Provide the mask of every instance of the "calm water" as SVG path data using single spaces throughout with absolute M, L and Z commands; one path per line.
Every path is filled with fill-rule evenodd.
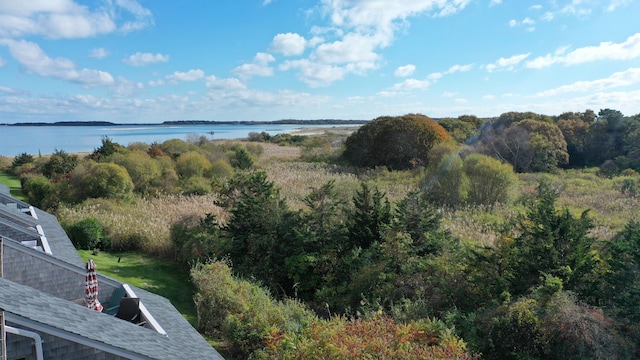
M 118 125 L 115 126 L 0 126 L 0 155 L 13 156 L 23 153 L 36 155 L 53 153 L 56 149 L 68 152 L 89 152 L 101 146 L 101 138 L 106 135 L 115 142 L 125 146 L 135 142 L 143 142 L 149 144 L 174 139 L 186 140 L 190 136 L 195 135 L 199 136 L 203 135 L 210 139 L 233 139 L 246 138 L 250 132 L 266 132 L 272 135 L 289 132 L 295 129 L 300 129 L 301 125 L 187 125 L 183 126 L 143 125 Z

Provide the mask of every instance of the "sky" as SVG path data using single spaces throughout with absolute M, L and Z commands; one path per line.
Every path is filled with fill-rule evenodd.
M 377 117 L 419 113 L 435 118 L 468 115 L 489 117 L 512 111 L 530 111 L 548 115 L 611 108 L 630 116 L 640 113 L 640 0 L 179 0 L 0 0 L 0 123 L 75 121 L 110 121 L 118 123 L 158 123 L 171 120 L 264 121 L 287 119 L 346 119 L 369 120 Z

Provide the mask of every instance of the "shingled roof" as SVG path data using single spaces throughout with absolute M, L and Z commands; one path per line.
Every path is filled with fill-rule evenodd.
M 44 293 L 34 289 L 0 278 L 0 308 L 5 311 L 6 321 L 12 323 L 47 333 L 51 332 L 62 338 L 100 349 L 113 354 L 133 359 L 223 359 L 220 355 L 196 332 L 181 317 L 167 300 L 147 293 L 136 288 L 136 294 L 140 293 L 150 311 L 161 320 L 167 332 L 167 336 L 111 316 Z
M 21 226 L 33 231 L 33 226 L 41 226 L 50 248 L 50 254 L 23 245 L 18 241 L 9 238 L 0 231 L 3 249 L 11 250 L 20 256 L 5 256 L 0 264 L 6 271 L 0 273 L 5 277 L 0 279 L 0 310 L 4 312 L 4 322 L 14 327 L 20 327 L 68 341 L 111 354 L 116 358 L 135 359 L 223 359 L 171 304 L 166 298 L 132 286 L 128 286 L 140 300 L 155 322 L 163 331 L 157 331 L 152 328 L 140 326 L 79 305 L 69 300 L 74 298 L 84 289 L 74 289 L 73 294 L 61 295 L 43 288 L 35 288 L 26 284 L 37 283 L 26 280 L 20 284 L 22 274 L 15 275 L 16 263 L 12 268 L 12 261 L 30 259 L 35 263 L 46 263 L 48 269 L 56 268 L 73 278 L 71 287 L 83 286 L 81 279 L 85 271 L 83 262 L 66 234 L 54 216 L 11 197 L 7 188 L 0 184 L 0 219 L 6 224 L 11 221 L 13 226 Z M 98 279 L 105 287 L 117 287 L 123 285 L 118 281 L 100 274 Z M 53 273 L 39 274 L 39 278 L 57 276 Z M 64 354 L 56 354 L 61 358 L 65 358 Z

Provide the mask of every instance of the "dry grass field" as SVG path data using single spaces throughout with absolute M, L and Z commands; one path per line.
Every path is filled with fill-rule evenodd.
M 629 196 L 620 191 L 622 178 L 607 178 L 599 176 L 596 169 L 579 170 L 560 170 L 553 174 L 519 174 L 519 184 L 513 191 L 510 203 L 488 207 L 465 207 L 458 209 L 440 209 L 443 215 L 443 225 L 455 235 L 468 242 L 491 245 L 498 235 L 498 229 L 505 223 L 516 219 L 519 214 L 523 214 L 535 194 L 538 182 L 544 177 L 559 193 L 557 207 L 567 207 L 576 217 L 588 209 L 596 227 L 591 233 L 603 240 L 609 239 L 630 221 L 640 219 L 640 196 Z M 91 200 L 74 207 L 60 207 L 58 215 L 63 223 L 70 224 L 87 217 L 94 217 L 100 220 L 112 237 L 115 245 L 133 243 L 135 248 L 145 248 L 148 252 L 160 255 L 168 255 L 172 250 L 169 235 L 170 227 L 177 222 L 199 219 L 209 212 L 224 220 L 226 216 L 214 203 L 216 194 L 202 196 L 171 196 L 133 200 L 129 202 L 102 200 Z M 304 162 L 300 159 L 301 151 L 299 147 L 260 143 L 264 150 L 255 167 L 266 172 L 270 180 L 274 182 L 292 209 L 304 209 L 304 199 L 314 188 L 318 188 L 330 181 L 334 181 L 337 193 L 349 200 L 364 180 L 384 191 L 392 203 L 401 199 L 409 192 L 417 187 L 424 175 L 423 170 L 403 171 L 389 171 L 381 168 L 368 170 L 333 164 Z M 328 136 L 335 142 L 343 141 L 354 129 L 341 129 L 342 133 L 335 133 L 322 129 L 305 130 L 310 134 Z

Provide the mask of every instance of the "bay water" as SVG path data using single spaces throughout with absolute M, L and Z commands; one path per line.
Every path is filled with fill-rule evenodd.
M 14 156 L 24 153 L 33 155 L 44 154 L 50 154 L 58 150 L 63 150 L 68 153 L 91 152 L 100 147 L 102 138 L 106 136 L 116 143 L 126 146 L 132 143 L 142 142 L 149 144 L 156 142 L 161 143 L 167 140 L 176 139 L 186 140 L 190 137 L 197 136 L 204 136 L 211 140 L 247 138 L 250 132 L 266 132 L 272 135 L 287 133 L 304 127 L 299 124 L 295 125 L 271 125 L 267 124 L 251 125 L 238 124 L 226 125 L 153 125 L 117 125 L 95 126 L 4 126 L 0 125 L 0 156 Z M 341 125 L 312 125 L 311 127 L 332 127 Z

